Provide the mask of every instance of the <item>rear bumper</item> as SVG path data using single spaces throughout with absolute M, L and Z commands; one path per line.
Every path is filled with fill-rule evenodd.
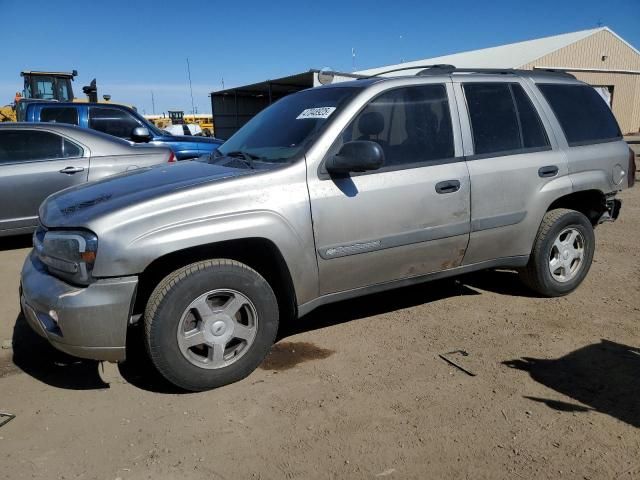
M 87 287 L 79 287 L 71 285 L 49 274 L 32 252 L 25 261 L 21 276 L 21 305 L 25 318 L 34 331 L 45 338 L 56 348 L 77 357 L 99 360 L 120 361 L 125 360 L 126 333 L 138 281 L 136 276 L 99 280 Z
M 619 216 L 622 205 L 621 199 L 611 198 L 606 201 L 606 209 L 599 219 L 597 223 L 600 224 L 606 222 L 612 222 L 616 220 Z

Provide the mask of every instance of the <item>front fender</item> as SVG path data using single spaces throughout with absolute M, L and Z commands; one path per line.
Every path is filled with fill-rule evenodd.
M 280 214 L 266 210 L 256 210 L 238 213 L 214 216 L 193 220 L 181 221 L 149 231 L 125 244 L 118 244 L 117 235 L 100 242 L 99 253 L 93 272 L 94 277 L 124 276 L 143 272 L 151 262 L 161 257 L 181 250 L 233 240 L 239 240 L 251 238 L 263 238 L 272 242 L 279 250 L 289 270 L 298 302 L 303 303 L 317 296 L 317 266 L 312 237 L 302 234 Z M 310 225 L 307 235 L 311 235 Z

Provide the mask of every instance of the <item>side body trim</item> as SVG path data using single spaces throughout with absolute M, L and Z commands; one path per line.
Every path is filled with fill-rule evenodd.
M 466 222 L 428 228 L 401 234 L 384 237 L 380 239 L 367 240 L 345 245 L 334 245 L 319 248 L 318 252 L 321 258 L 325 260 L 381 250 L 429 241 L 452 237 L 478 231 L 513 225 L 521 222 L 526 217 L 526 212 L 516 212 L 506 214 L 476 219 L 472 221 L 470 225 Z
M 335 245 L 319 248 L 318 252 L 321 258 L 327 260 L 346 256 L 375 251 L 429 241 L 467 234 L 469 233 L 469 222 L 462 222 L 454 224 L 432 227 L 395 235 L 384 237 L 380 239 L 368 240 L 345 245 Z
M 471 221 L 471 231 L 473 232 L 517 224 L 521 222 L 525 217 L 527 212 L 525 211 L 510 213 L 487 217 L 475 219 Z

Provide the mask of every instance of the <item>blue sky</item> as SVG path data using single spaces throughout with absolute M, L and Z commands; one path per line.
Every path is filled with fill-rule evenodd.
M 74 84 L 75 96 L 83 96 L 81 87 L 97 77 L 100 96 L 109 92 L 114 100 L 134 105 L 142 112 L 152 113 L 151 90 L 155 96 L 156 113 L 169 109 L 191 110 L 185 59 L 190 59 L 195 104 L 200 112 L 210 112 L 209 91 L 221 89 L 221 78 L 230 87 L 326 66 L 343 71 L 352 71 L 351 48 L 356 50 L 355 69 L 361 69 L 597 27 L 599 22 L 608 26 L 634 46 L 640 49 L 640 2 L 636 0 L 581 0 L 491 1 L 472 0 L 442 1 L 336 1 L 332 0 L 264 1 L 180 1 L 120 0 L 84 1 L 0 0 L 3 45 L 0 73 L 0 104 L 9 103 L 22 85 L 19 71 L 26 69 L 78 70 L 79 75 Z

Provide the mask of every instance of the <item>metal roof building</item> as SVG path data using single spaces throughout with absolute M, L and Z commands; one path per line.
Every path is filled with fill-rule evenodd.
M 390 69 L 433 64 L 450 64 L 460 68 L 490 68 L 555 69 L 564 70 L 572 74 L 577 78 L 594 86 L 609 102 L 623 132 L 636 132 L 640 130 L 640 52 L 610 29 L 606 27 L 592 29 L 482 49 L 469 51 L 365 70 L 356 73 L 364 75 L 373 75 Z M 387 74 L 387 76 L 412 74 L 412 70 Z
M 594 86 L 610 105 L 624 133 L 638 132 L 640 128 L 640 52 L 606 26 L 592 29 L 436 57 L 349 73 L 335 72 L 334 82 L 350 80 L 358 77 L 371 75 L 397 68 L 438 64 L 448 64 L 460 68 L 491 68 L 552 69 L 565 70 L 577 78 Z M 311 70 L 289 76 L 210 93 L 216 135 L 225 140 L 261 110 L 283 96 L 318 85 L 318 70 Z M 384 76 L 411 75 L 421 69 L 388 73 Z
M 253 84 L 218 91 L 210 93 L 215 133 L 215 137 L 226 140 L 254 116 L 272 103 L 287 95 L 309 88 L 320 85 L 318 78 L 319 70 L 311 70 L 280 78 L 267 80 Z M 334 72 L 334 82 L 353 80 L 359 76 L 348 73 Z

